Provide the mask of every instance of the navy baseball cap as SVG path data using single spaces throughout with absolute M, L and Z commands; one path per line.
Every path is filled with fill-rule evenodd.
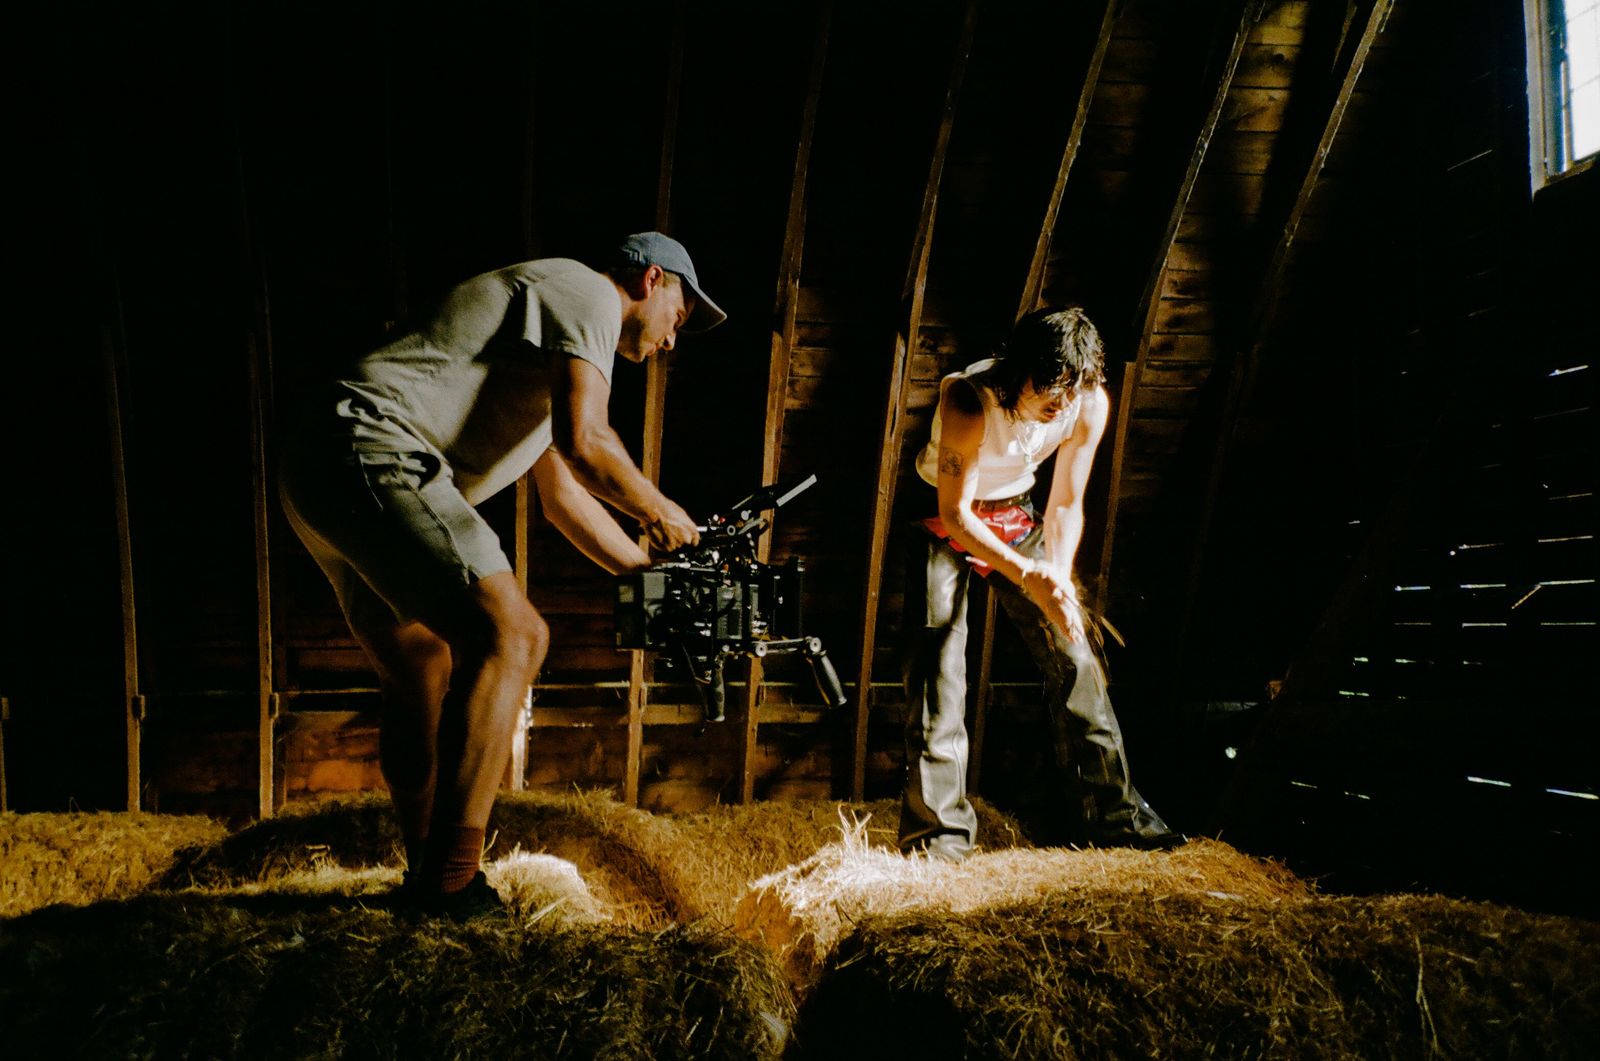
M 683 330 L 693 332 L 705 331 L 727 320 L 727 314 L 705 294 L 699 283 L 693 263 L 685 247 L 678 241 L 659 232 L 652 231 L 628 235 L 617 250 L 621 263 L 638 266 L 656 265 L 680 276 L 693 293 L 696 303 Z

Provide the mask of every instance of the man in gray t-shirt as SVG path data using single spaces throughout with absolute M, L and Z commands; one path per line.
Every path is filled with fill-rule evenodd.
M 348 622 L 379 674 L 385 695 L 380 757 L 406 843 L 408 867 L 402 900 L 420 909 L 464 917 L 499 906 L 479 867 L 484 832 L 521 704 L 548 648 L 548 629 L 517 583 L 497 536 L 473 507 L 531 470 L 547 518 L 586 555 L 614 574 L 640 569 L 649 558 L 597 498 L 641 522 L 653 546 L 666 551 L 699 540 L 694 521 L 641 474 L 607 420 L 614 356 L 638 362 L 674 347 L 677 332 L 706 330 L 727 317 L 703 292 L 686 249 L 670 237 L 650 231 L 626 238 L 604 272 L 569 259 L 539 259 L 481 275 L 457 285 L 415 326 L 364 358 L 308 401 L 289 433 L 281 463 L 280 496 L 291 525 L 331 581 Z

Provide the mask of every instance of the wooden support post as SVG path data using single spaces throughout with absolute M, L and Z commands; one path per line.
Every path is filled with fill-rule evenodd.
M 672 180 L 687 33 L 688 14 L 686 0 L 677 0 L 674 6 L 671 56 L 665 96 L 655 224 L 659 231 L 670 229 Z M 628 718 L 623 800 L 629 806 L 638 806 L 643 743 L 643 718 L 648 696 L 645 652 L 634 649 L 631 653 L 627 706 Z M 666 401 L 667 365 L 658 355 L 647 363 L 641 470 L 652 483 L 659 483 Z M 648 538 L 641 534 L 640 545 L 648 549 Z
M 6 772 L 4 735 L 6 726 L 10 719 L 10 703 L 8 697 L 0 696 L 0 814 L 10 810 L 8 784 Z
M 1118 0 L 1103 0 L 1095 40 L 1088 57 L 1073 116 L 1062 150 L 1056 173 L 1035 238 L 1014 321 L 1020 319 L 1038 308 L 1051 246 L 1065 192 L 1096 90 L 1104 58 L 1112 38 L 1119 5 Z M 987 713 L 992 700 L 991 676 L 996 615 L 996 601 L 992 593 L 985 591 L 975 639 L 980 643 L 979 665 L 970 692 L 972 720 L 967 789 L 978 792 Z
M 280 701 L 274 686 L 274 651 L 270 570 L 267 448 L 266 437 L 270 405 L 270 348 L 257 337 L 266 333 L 252 332 L 247 338 L 251 416 L 252 482 L 257 602 L 257 645 L 255 679 L 258 707 L 258 812 L 261 819 L 271 817 L 277 805 L 274 771 L 275 727 Z M 258 306 L 259 323 L 265 325 L 265 306 Z
M 962 23 L 943 102 L 901 300 L 890 369 L 870 530 L 863 605 L 850 797 L 858 802 L 864 795 L 868 719 L 871 705 L 872 671 L 876 645 L 878 606 L 897 476 L 910 376 L 910 359 L 918 342 L 939 191 L 958 98 L 973 40 L 976 17 L 976 0 L 965 3 Z
M 109 324 L 101 331 L 107 386 L 106 398 L 111 450 L 114 505 L 119 557 L 119 579 L 123 640 L 123 697 L 125 716 L 126 779 L 125 806 L 128 811 L 141 810 L 141 743 L 145 704 L 140 685 L 134 571 L 128 493 L 122 382 L 125 373 L 120 335 L 121 293 L 113 291 L 113 309 L 119 325 L 115 330 Z
M 764 425 L 761 484 L 776 482 L 779 474 L 786 406 L 787 383 L 795 337 L 805 230 L 809 163 L 823 78 L 832 12 L 832 0 L 820 0 L 815 41 L 802 114 L 777 279 L 770 345 L 769 368 Z M 739 803 L 750 802 L 754 797 L 755 756 L 758 749 L 757 730 L 762 702 L 763 665 L 760 659 L 752 658 L 748 665 L 740 738 Z M 764 532 L 757 545 L 757 559 L 765 564 L 770 557 L 772 532 Z
M 1135 312 L 1134 355 L 1123 374 L 1113 433 L 1112 471 L 1098 575 L 1095 581 L 1096 606 L 1103 611 L 1108 601 L 1108 590 L 1128 442 L 1138 391 L 1147 362 L 1172 247 L 1225 105 L 1248 38 L 1262 11 L 1262 0 L 1243 0 L 1231 35 L 1217 36 L 1208 65 L 1207 81 L 1211 88 L 1210 103 L 1202 115 L 1192 145 L 1174 189 L 1166 223 L 1158 237 Z
M 1294 172 L 1287 208 L 1268 230 L 1271 250 L 1266 259 L 1236 355 L 1230 359 L 1228 384 L 1215 437 L 1190 556 L 1182 606 L 1177 648 L 1169 673 L 1176 676 L 1184 673 L 1206 548 L 1228 453 L 1233 438 L 1246 380 L 1253 374 L 1261 355 L 1265 332 L 1280 289 L 1294 239 L 1371 48 L 1388 15 L 1393 0 L 1363 0 L 1337 46 L 1332 68 L 1331 92 L 1309 156 Z
M 532 491 L 528 472 L 515 482 L 513 529 L 513 569 L 520 589 L 526 597 L 528 589 L 530 515 Z M 527 689 L 513 730 L 511 751 L 501 785 L 507 791 L 521 791 L 525 788 L 528 763 L 529 735 L 532 707 L 532 684 Z
M 244 121 L 237 95 L 232 108 L 234 177 L 238 193 L 236 223 L 240 250 L 240 267 L 248 311 L 244 340 L 248 371 L 252 515 L 256 585 L 256 662 L 254 680 L 258 711 L 258 815 L 262 820 L 273 816 L 279 802 L 275 780 L 275 728 L 280 702 L 275 686 L 272 594 L 271 584 L 269 500 L 271 477 L 268 458 L 268 434 L 273 415 L 272 329 L 267 280 L 258 249 L 246 158 Z

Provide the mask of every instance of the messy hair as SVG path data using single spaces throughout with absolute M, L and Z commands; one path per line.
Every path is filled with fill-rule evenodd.
M 989 374 L 1001 407 L 1008 412 L 1014 411 L 1024 385 L 1031 381 L 1037 390 L 1059 385 L 1093 387 L 1104 382 L 1104 351 L 1100 335 L 1081 307 L 1071 307 L 1041 310 L 1022 318 L 996 353 L 997 363 Z

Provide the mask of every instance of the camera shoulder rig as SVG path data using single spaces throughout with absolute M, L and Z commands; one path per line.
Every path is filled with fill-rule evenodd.
M 725 718 L 724 668 L 729 658 L 741 655 L 755 658 L 798 653 L 809 661 L 822 696 L 831 708 L 847 703 L 839 678 L 819 638 L 803 634 L 801 611 L 803 560 L 796 555 L 780 566 L 757 560 L 757 540 L 771 524 L 765 514 L 780 507 L 817 482 L 815 474 L 792 486 L 770 485 L 705 520 L 698 544 L 682 548 L 642 571 L 620 576 L 616 579 L 615 626 L 617 648 L 666 651 L 673 663 L 683 666 L 698 686 L 708 722 Z

